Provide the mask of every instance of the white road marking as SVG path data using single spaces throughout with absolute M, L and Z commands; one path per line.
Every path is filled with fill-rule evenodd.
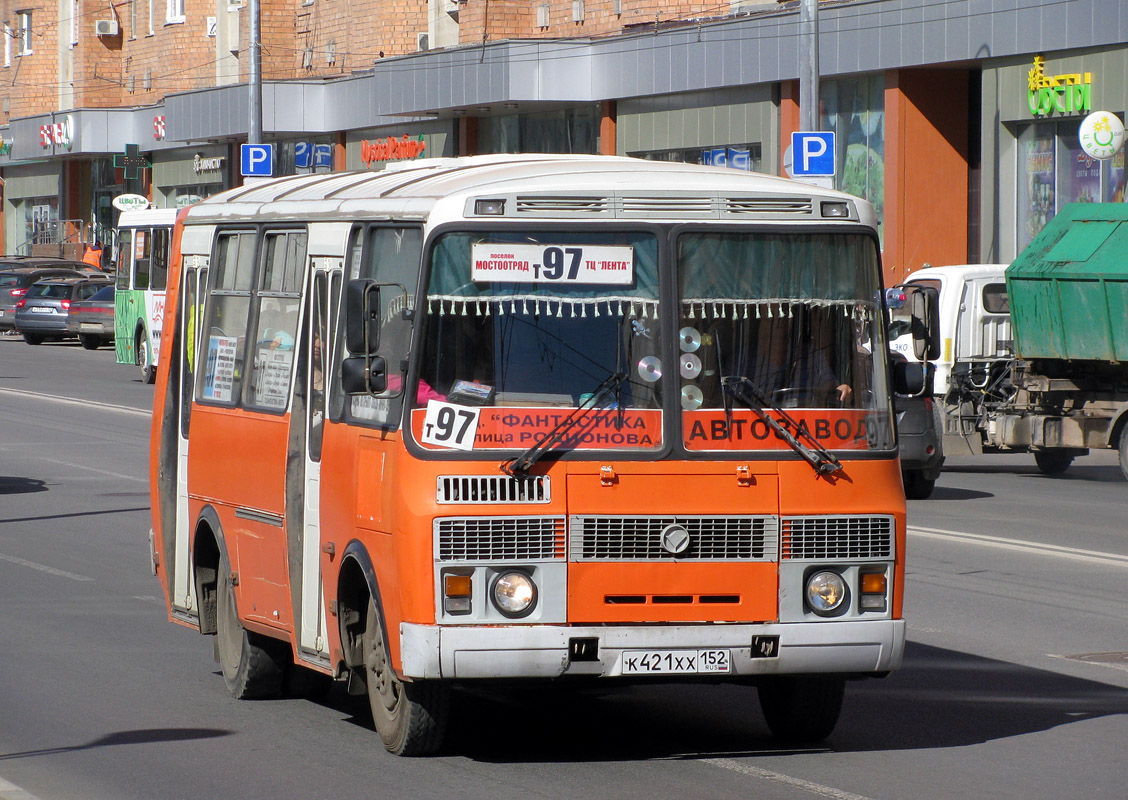
M 717 758 L 702 760 L 706 763 L 756 778 L 770 781 L 801 790 L 814 795 L 832 800 L 872 800 L 870 798 L 791 776 L 749 765 L 745 765 L 731 759 Z
M 91 467 L 67 461 L 36 456 L 35 460 L 44 462 L 98 473 L 98 475 L 111 477 L 149 484 L 148 477 L 139 478 L 139 477 L 109 471 L 99 467 Z
M 0 800 L 39 800 L 36 796 L 11 783 L 0 777 Z
M 88 400 L 84 400 L 16 389 L 0 388 L 0 394 L 22 397 L 27 397 L 70 405 L 74 405 L 86 408 L 96 408 L 146 417 L 151 417 L 151 411 L 147 410 L 111 404 Z
M 67 578 L 76 581 L 93 581 L 93 578 L 88 577 L 69 572 L 35 562 L 29 561 L 21 558 L 0 553 L 0 560 L 6 561 L 57 576 Z
M 906 529 L 910 535 L 1021 552 L 1034 555 L 1042 555 L 1076 561 L 1128 568 L 1128 555 L 1089 550 L 1058 545 L 955 531 L 910 526 Z

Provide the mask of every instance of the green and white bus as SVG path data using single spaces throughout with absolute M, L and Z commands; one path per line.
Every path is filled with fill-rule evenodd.
M 143 381 L 150 384 L 154 381 L 160 350 L 160 340 L 164 314 L 166 286 L 173 226 L 176 218 L 176 209 L 124 210 L 119 217 L 117 237 L 115 312 L 115 343 L 117 362 L 140 367 Z

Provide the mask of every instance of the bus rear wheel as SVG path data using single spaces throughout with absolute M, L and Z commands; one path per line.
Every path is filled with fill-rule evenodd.
M 442 745 L 450 706 L 448 688 L 434 681 L 404 682 L 396 675 L 389 659 L 379 612 L 374 601 L 369 599 L 366 626 L 361 645 L 367 693 L 375 727 L 386 749 L 393 754 L 408 756 L 432 754 Z
M 831 734 L 839 718 L 844 695 L 845 679 L 837 677 L 781 677 L 769 679 L 757 686 L 762 711 L 769 728 L 776 738 L 784 741 L 800 743 L 821 741 Z
M 143 332 L 139 332 L 136 341 L 137 364 L 140 368 L 143 383 L 148 384 L 154 383 L 156 375 L 156 370 L 155 365 L 151 363 L 149 348 L 147 340 Z
M 216 652 L 227 689 L 235 699 L 252 699 L 275 696 L 280 693 L 283 682 L 285 663 L 283 656 L 285 645 L 245 629 L 238 618 L 230 569 L 226 556 L 221 556 L 218 580 Z

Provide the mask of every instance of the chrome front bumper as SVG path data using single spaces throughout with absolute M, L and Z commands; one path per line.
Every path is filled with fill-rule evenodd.
M 489 627 L 475 626 L 439 626 L 402 623 L 400 627 L 401 660 L 404 677 L 420 679 L 549 678 L 572 676 L 616 677 L 622 675 L 622 654 L 629 650 L 729 649 L 732 671 L 715 677 L 824 673 L 881 673 L 896 668 L 901 664 L 905 640 L 904 620 L 852 620 L 771 624 L 717 624 L 650 626 L 602 626 L 518 625 Z M 579 638 L 598 639 L 598 658 L 590 661 L 572 661 L 569 656 L 569 640 Z M 778 637 L 778 656 L 752 657 L 752 637 Z M 669 675 L 672 680 L 693 676 Z

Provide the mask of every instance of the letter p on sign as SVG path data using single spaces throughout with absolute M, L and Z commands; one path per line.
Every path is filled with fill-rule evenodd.
M 792 143 L 793 174 L 797 177 L 802 176 L 833 176 L 835 171 L 835 132 L 792 132 Z

